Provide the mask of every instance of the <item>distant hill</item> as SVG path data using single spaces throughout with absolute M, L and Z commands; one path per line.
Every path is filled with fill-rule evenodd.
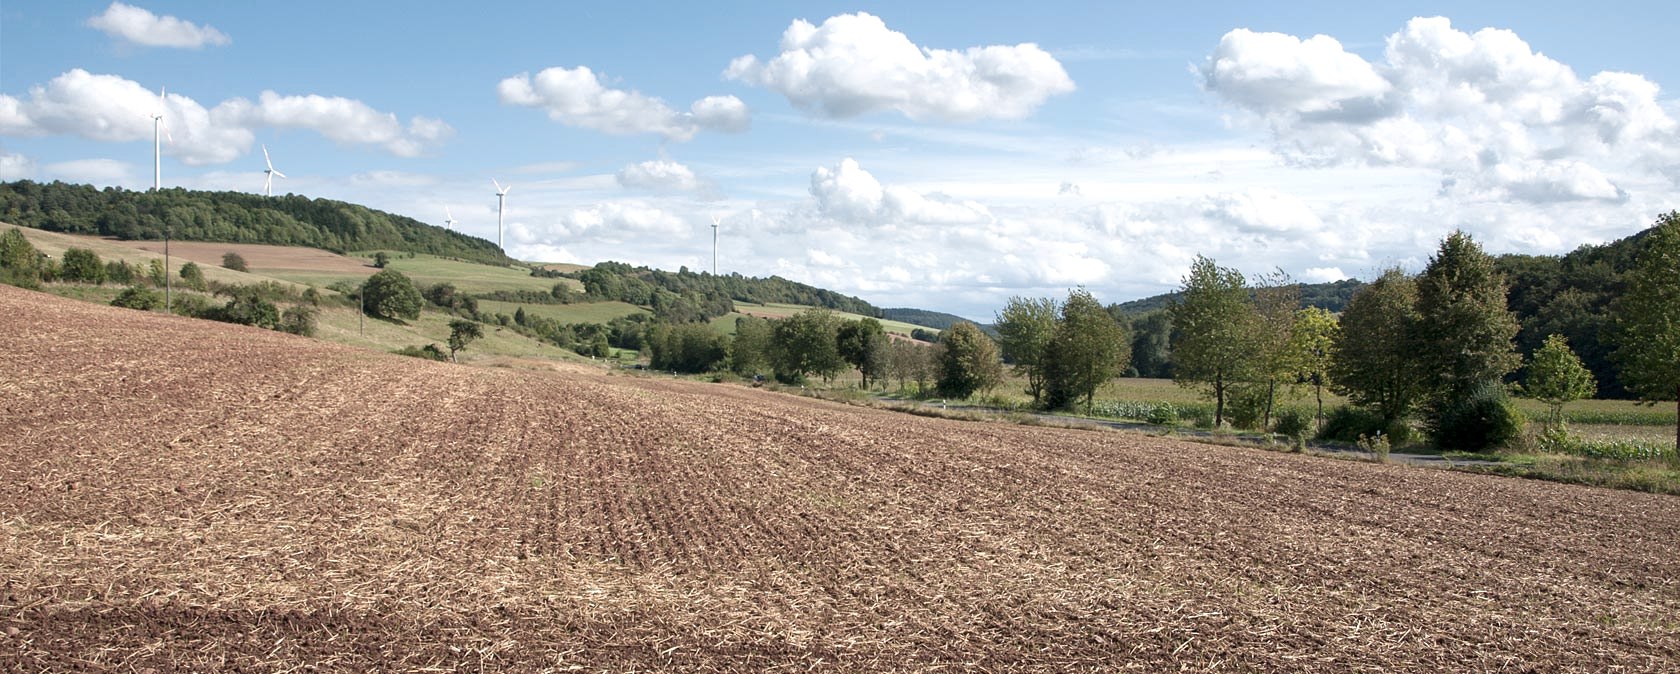
M 1363 283 L 1352 278 L 1328 283 L 1300 284 L 1302 307 L 1314 306 L 1338 313 L 1344 308 L 1347 302 Z M 1113 305 L 1111 309 L 1125 315 L 1137 315 L 1165 309 L 1170 301 L 1180 296 L 1176 291 Z
M 881 318 L 923 326 L 939 330 L 949 329 L 954 323 L 967 321 L 968 319 L 948 313 L 912 308 L 888 308 L 882 310 Z
M 293 195 L 270 197 L 239 192 L 192 191 L 178 188 L 141 192 L 58 182 L 41 183 L 25 180 L 0 184 L 0 221 L 58 232 L 107 236 L 127 240 L 164 238 L 166 223 L 171 237 L 177 240 L 305 246 L 337 252 L 378 249 L 429 254 L 494 265 L 515 264 L 494 243 L 397 215 L 346 202 Z

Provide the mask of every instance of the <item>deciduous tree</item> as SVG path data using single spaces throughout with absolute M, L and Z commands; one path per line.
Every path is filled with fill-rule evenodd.
M 1315 307 L 1306 307 L 1297 311 L 1293 330 L 1290 336 L 1290 350 L 1297 357 L 1294 365 L 1296 378 L 1313 387 L 1316 404 L 1316 425 L 1321 428 L 1324 420 L 1323 405 L 1323 390 L 1331 384 L 1330 372 L 1333 366 L 1334 345 L 1340 333 L 1340 326 L 1336 317 L 1326 309 Z
M 965 399 L 977 392 L 996 386 L 1002 374 L 1001 362 L 996 344 L 973 323 L 962 320 L 940 334 L 940 343 L 943 347 L 937 367 L 937 379 L 935 386 L 940 395 L 948 398 Z
M 1088 413 L 1094 405 L 1094 395 L 1103 384 L 1124 372 L 1130 358 L 1131 345 L 1125 330 L 1089 292 L 1081 288 L 1070 292 L 1066 302 L 1062 304 L 1060 319 L 1056 322 L 1053 334 L 1043 353 L 1045 404 L 1053 408 L 1070 405 L 1083 397 Z
M 457 353 L 467 348 L 468 344 L 474 340 L 481 338 L 483 334 L 481 325 L 474 321 L 459 319 L 450 320 L 449 326 L 451 331 L 447 341 L 450 360 L 453 362 L 457 361 Z
M 1659 217 L 1655 227 L 1646 238 L 1638 255 L 1635 267 L 1628 276 L 1628 290 L 1613 306 L 1616 348 L 1615 355 L 1629 389 L 1649 403 L 1668 400 L 1676 401 L 1677 416 L 1680 416 L 1680 212 L 1671 212 Z M 1680 456 L 1680 419 L 1676 419 L 1676 454 Z
M 1413 331 L 1413 357 L 1418 360 L 1424 378 L 1425 392 L 1433 406 L 1464 396 L 1483 382 L 1499 380 L 1521 365 L 1521 356 L 1515 350 L 1513 341 L 1520 327 L 1514 315 L 1508 310 L 1506 286 L 1493 261 L 1469 235 L 1459 230 L 1447 236 L 1417 281 L 1417 302 L 1418 320 Z
M 1184 278 L 1179 297 L 1168 304 L 1178 338 L 1173 347 L 1174 378 L 1180 385 L 1199 388 L 1215 399 L 1215 424 L 1224 424 L 1226 416 L 1226 404 L 1232 385 L 1244 380 L 1251 362 L 1247 342 L 1255 316 L 1243 275 L 1235 269 L 1218 267 L 1212 259 L 1198 255 L 1188 276 Z
M 996 314 L 994 325 L 998 333 L 998 343 L 1003 358 L 1011 363 L 1015 373 L 1027 378 L 1027 391 L 1036 406 L 1042 402 L 1044 390 L 1045 353 L 1056 331 L 1059 307 L 1054 299 L 1011 297 L 1001 311 Z
M 837 330 L 837 348 L 842 358 L 860 372 L 862 388 L 868 389 L 871 381 L 884 376 L 888 365 L 886 356 L 885 345 L 888 339 L 883 326 L 877 319 L 867 318 L 842 323 Z
M 1399 268 L 1390 268 L 1373 282 L 1359 289 L 1350 300 L 1341 317 L 1339 334 L 1334 343 L 1330 377 L 1332 390 L 1345 395 L 1355 404 L 1376 411 L 1387 424 L 1404 419 L 1410 415 L 1422 392 L 1421 375 L 1417 360 L 1412 352 L 1410 335 L 1417 320 L 1415 282 Z
M 419 290 L 407 276 L 394 270 L 386 269 L 371 275 L 363 285 L 363 293 L 366 312 L 370 315 L 392 319 L 403 318 L 412 320 L 418 318 L 423 303 L 423 299 Z
M 1551 335 L 1535 353 L 1528 369 L 1527 381 L 1521 390 L 1524 395 L 1547 403 L 1549 407 L 1548 425 L 1556 428 L 1562 425 L 1562 407 L 1568 402 L 1592 396 L 1596 391 L 1596 383 L 1591 373 L 1570 348 L 1567 339 L 1560 335 Z

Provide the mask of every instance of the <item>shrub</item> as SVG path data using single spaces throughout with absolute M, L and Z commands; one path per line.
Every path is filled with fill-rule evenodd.
M 136 285 L 125 289 L 112 302 L 112 306 L 148 311 L 155 310 L 163 305 L 163 298 L 162 294 L 148 288 Z
M 222 291 L 231 297 L 225 306 L 204 313 L 201 317 L 224 322 L 255 326 L 270 329 L 278 329 L 280 318 L 278 308 L 272 303 L 262 297 L 260 291 L 248 286 L 235 286 Z
M 395 354 L 443 362 L 448 360 L 448 355 L 436 344 L 428 344 L 422 347 L 410 345 L 393 351 Z
M 171 309 L 174 314 L 188 317 L 209 318 L 210 313 L 220 308 L 211 306 L 210 299 L 202 295 L 177 292 L 173 296 L 171 302 Z
M 63 281 L 70 282 L 80 282 L 96 284 L 103 284 L 106 279 L 106 269 L 99 256 L 90 249 L 78 248 L 69 248 L 64 254 L 60 265 L 58 278 Z
M 113 260 L 105 263 L 105 276 L 107 281 L 117 284 L 133 284 L 137 280 L 138 271 L 134 266 L 123 260 Z
M 0 238 L 0 282 L 21 287 L 35 289 L 39 288 L 42 270 L 42 256 L 19 230 L 14 228 L 6 231 Z
M 1437 446 L 1443 449 L 1469 451 L 1482 451 L 1507 445 L 1519 437 L 1528 422 L 1510 399 L 1503 384 L 1495 379 L 1477 385 L 1461 398 L 1444 402 L 1433 411 L 1430 421 L 1430 430 Z
M 232 270 L 242 272 L 248 271 L 247 263 L 242 256 L 235 252 L 230 251 L 225 253 L 222 258 L 222 267 Z
M 1287 408 L 1278 412 L 1274 429 L 1276 433 L 1292 438 L 1304 438 L 1311 432 L 1314 420 L 1313 415 L 1304 410 L 1296 408 Z
M 1387 425 L 1379 413 L 1350 406 L 1342 406 L 1332 409 L 1318 435 L 1319 439 L 1346 442 L 1357 442 L 1361 436 L 1374 436 L 1385 432 Z
M 179 271 L 179 275 L 183 283 L 189 288 L 203 292 L 208 290 L 208 285 L 201 268 L 195 263 L 190 261 L 183 264 Z
M 317 328 L 316 311 L 312 306 L 304 305 L 295 305 L 287 308 L 281 313 L 277 330 L 293 334 L 308 337 L 314 337 Z
M 1372 436 L 1360 435 L 1357 439 L 1356 443 L 1359 448 L 1372 454 L 1372 458 L 1377 462 L 1386 463 L 1389 459 L 1391 444 L 1388 437 L 1379 432 Z

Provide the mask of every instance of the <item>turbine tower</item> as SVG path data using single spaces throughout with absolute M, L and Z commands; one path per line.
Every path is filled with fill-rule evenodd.
M 505 252 L 505 247 L 503 247 L 503 216 L 505 205 L 505 197 L 511 190 L 511 184 L 504 188 L 492 177 L 493 184 L 496 188 L 496 194 L 498 197 L 498 248 L 500 248 Z
M 453 230 L 453 226 L 457 221 L 453 217 L 447 205 L 445 206 L 446 214 L 445 227 L 452 231 Z
M 266 196 L 272 196 L 272 181 L 275 176 L 286 179 L 286 175 L 274 169 L 265 145 L 262 148 L 267 166 L 265 172 L 265 192 Z
M 159 131 L 169 138 L 170 142 L 173 143 L 172 137 L 166 125 L 162 123 L 163 115 L 163 109 L 166 104 L 165 89 L 160 87 L 160 95 L 158 107 L 150 116 L 154 122 L 154 191 L 161 189 L 161 145 Z
M 714 276 L 718 276 L 717 261 L 718 228 L 720 220 L 715 214 L 712 218 L 713 222 L 712 226 L 713 232 L 713 267 L 712 272 Z
M 159 130 L 172 143 L 173 139 L 167 127 L 163 122 L 163 109 L 167 103 L 165 89 L 160 86 L 160 95 L 157 109 L 150 116 L 154 122 L 154 192 L 161 190 L 161 143 L 159 137 Z M 169 244 L 170 240 L 169 220 L 165 218 L 164 225 L 165 260 L 164 273 L 166 284 L 166 313 L 172 313 L 172 278 L 170 274 L 171 261 Z

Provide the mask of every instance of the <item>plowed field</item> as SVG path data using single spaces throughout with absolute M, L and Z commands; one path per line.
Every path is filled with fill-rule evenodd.
M 1672 670 L 1680 652 L 1680 498 L 1200 445 L 1126 434 L 926 419 L 739 388 L 568 372 L 477 369 L 376 354 L 270 332 L 71 302 L 0 285 L 0 670 L 372 670 L 739 671 L 1488 670 Z

